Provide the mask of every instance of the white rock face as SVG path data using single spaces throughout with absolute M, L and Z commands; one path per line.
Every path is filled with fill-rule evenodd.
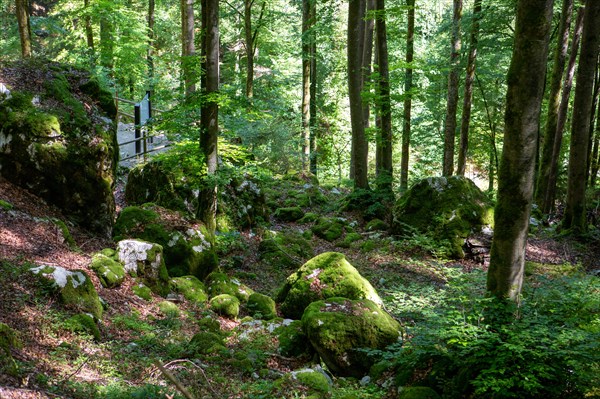
M 55 266 L 50 267 L 41 265 L 43 266 L 33 267 L 35 268 L 30 269 L 35 275 L 40 273 L 45 277 L 54 281 L 59 288 L 63 288 L 67 285 L 68 281 L 68 277 L 71 277 L 71 282 L 74 289 L 86 282 L 86 276 L 82 273 L 77 271 L 73 272 L 61 267 Z M 43 271 L 48 269 L 52 269 L 52 271 Z
M 148 252 L 153 249 L 156 245 L 151 243 L 139 240 L 129 239 L 120 241 L 117 245 L 117 250 L 119 261 L 123 263 L 126 272 L 138 272 L 138 261 L 145 262 L 148 260 Z M 153 269 L 157 269 L 160 265 L 161 261 L 162 252 L 156 254 L 156 259 L 152 260 L 150 263 Z

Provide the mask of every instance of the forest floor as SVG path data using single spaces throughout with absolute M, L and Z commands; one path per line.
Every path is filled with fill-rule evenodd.
M 118 289 L 104 289 L 93 272 L 89 273 L 99 294 L 109 304 L 101 325 L 102 341 L 96 342 L 69 331 L 61 324 L 65 317 L 57 309 L 55 298 L 48 296 L 40 297 L 32 274 L 23 272 L 32 265 L 59 265 L 67 269 L 88 269 L 92 253 L 115 246 L 113 240 L 92 235 L 73 226 L 69 229 L 79 249 L 70 248 L 51 218 L 67 220 L 61 212 L 25 190 L 15 186 L 0 177 L 0 199 L 12 204 L 12 210 L 0 208 L 0 321 L 17 330 L 23 346 L 12 350 L 13 356 L 24 369 L 20 379 L 0 374 L 0 398 L 33 398 L 86 397 L 85 389 L 113 384 L 115 380 L 121 380 L 117 387 L 137 387 L 153 384 L 168 388 L 169 384 L 152 360 L 152 352 L 170 354 L 174 340 L 192 336 L 199 328 L 193 317 L 181 317 L 177 320 L 167 319 L 159 310 L 160 296 L 146 302 L 131 294 L 131 278 Z M 441 260 L 409 246 L 354 246 L 350 248 L 340 248 L 314 236 L 311 241 L 315 254 L 330 251 L 342 252 L 355 267 L 383 293 L 397 282 L 437 286 L 445 284 L 446 278 L 439 267 L 451 267 L 467 272 L 486 269 L 487 265 L 470 260 L 450 261 Z M 252 384 L 260 384 L 252 370 L 239 365 L 233 356 L 231 361 L 203 359 L 204 365 L 186 367 L 186 360 L 180 359 L 167 363 L 183 382 L 195 386 L 196 392 L 205 392 L 203 397 L 224 398 L 246 397 L 244 391 Z M 220 260 L 223 269 L 239 277 L 248 287 L 271 296 L 293 270 L 267 270 L 257 257 L 260 234 L 249 230 L 240 233 L 234 250 Z M 530 237 L 527 247 L 528 261 L 546 264 L 580 263 L 587 272 L 600 272 L 600 243 L 585 245 L 567 238 L 541 235 Z M 253 344 L 262 347 L 242 348 L 251 344 L 241 339 L 240 322 L 220 318 L 221 329 L 236 332 L 228 341 L 228 346 L 249 356 L 252 351 L 262 351 L 258 356 L 270 371 L 281 373 L 301 367 L 307 360 L 291 359 L 276 355 L 276 347 L 264 337 Z M 271 220 L 270 230 L 304 230 L 306 226 Z M 364 224 L 356 214 L 346 214 L 347 219 L 358 220 L 357 231 L 372 241 L 381 239 L 381 235 L 373 236 L 364 230 Z M 188 314 L 203 315 L 206 311 L 185 304 L 179 304 Z M 357 382 L 341 384 L 340 393 L 360 388 Z M 115 193 L 120 208 L 124 206 L 121 185 Z M 178 393 L 171 386 L 163 396 L 147 396 L 171 398 Z M 126 356 L 137 345 L 142 346 L 139 353 Z M 141 334 L 146 340 L 145 345 L 139 341 Z M 249 326 L 244 331 L 250 334 L 253 327 Z

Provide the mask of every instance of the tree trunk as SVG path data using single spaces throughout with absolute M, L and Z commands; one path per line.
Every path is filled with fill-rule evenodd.
M 31 57 L 32 53 L 31 44 L 31 34 L 29 22 L 28 2 L 25 0 L 15 0 L 16 10 L 16 14 L 20 39 L 21 46 L 21 50 L 22 58 L 27 58 Z
M 101 66 L 102 66 L 112 72 L 114 65 L 114 27 L 112 21 L 106 15 L 102 15 L 100 19 L 100 62 Z M 103 10 L 104 14 L 110 11 L 108 10 Z
M 443 169 L 442 174 L 445 176 L 451 176 L 453 172 L 454 160 L 454 150 L 457 120 L 456 116 L 457 112 L 459 81 L 459 66 L 461 45 L 460 32 L 460 27 L 462 12 L 462 0 L 453 0 L 453 17 L 451 47 L 452 46 L 450 61 L 450 70 L 448 78 L 447 107 L 444 129 L 444 146 Z
M 94 39 L 92 26 L 90 12 L 89 8 L 90 4 L 89 5 L 89 0 L 84 0 L 85 17 L 84 18 L 85 28 L 86 42 L 88 47 L 92 52 L 93 54 L 94 48 Z
M 254 0 L 244 0 L 244 25 L 245 39 L 246 61 L 246 75 L 245 94 L 248 99 L 253 99 L 254 60 L 254 44 L 252 38 L 252 5 L 254 4 Z
M 379 69 L 379 95 L 381 127 L 381 169 L 378 178 L 378 189 L 391 192 L 392 190 L 393 172 L 392 149 L 392 122 L 390 93 L 389 72 L 386 20 L 385 0 L 376 0 L 376 6 L 377 16 L 376 23 L 377 41 L 377 57 Z
M 376 6 L 376 0 L 366 0 L 366 11 L 364 25 L 363 51 L 362 58 L 362 71 L 361 94 L 361 98 L 370 88 L 370 81 L 372 70 L 372 65 L 374 41 L 374 34 L 375 22 L 373 12 Z M 368 99 L 363 101 L 363 122 L 365 127 L 365 131 L 369 130 L 370 122 L 370 102 Z
M 148 44 L 147 57 L 148 73 L 149 89 L 152 93 L 154 89 L 154 62 L 155 40 L 154 25 L 155 27 L 155 0 L 148 0 Z
M 352 136 L 352 147 L 351 154 L 354 173 L 354 189 L 368 189 L 367 168 L 368 144 L 366 140 L 364 126 L 362 101 L 361 97 L 362 81 L 363 33 L 364 32 L 362 28 L 364 15 L 364 2 L 360 0 L 349 0 L 348 15 L 348 36 L 347 40 L 348 82 Z
M 561 18 L 558 36 L 558 42 L 554 57 L 554 62 L 552 75 L 550 83 L 550 89 L 548 103 L 548 112 L 546 120 L 546 126 L 542 142 L 542 149 L 537 182 L 537 187 L 535 193 L 535 201 L 538 205 L 542 204 L 544 196 L 548 189 L 548 180 L 551 168 L 552 156 L 557 127 L 559 110 L 561 85 L 563 77 L 568 49 L 569 35 L 573 5 L 573 0 L 563 0 Z
M 566 122 L 569 102 L 575 69 L 578 51 L 583 25 L 584 8 L 579 8 L 574 32 L 572 41 L 568 66 L 562 87 L 562 92 L 558 115 L 551 161 L 549 166 L 548 181 L 546 190 L 544 194 L 542 206 L 542 212 L 547 214 L 551 213 L 554 206 L 555 195 L 558 173 L 558 167 L 560 156 L 564 129 Z
M 193 0 L 181 0 L 182 36 L 181 35 L 182 51 L 182 72 L 184 83 L 185 94 L 187 98 L 196 90 L 195 86 L 194 61 L 193 56 L 195 53 L 195 47 L 194 42 L 195 38 L 194 25 L 194 15 Z
M 217 193 L 216 173 L 217 169 L 217 146 L 219 126 L 218 119 L 218 100 L 215 98 L 219 89 L 219 0 L 203 0 L 202 15 L 204 37 L 203 57 L 205 61 L 205 85 L 203 89 L 205 99 L 202 103 L 200 143 L 207 167 L 207 175 L 204 186 L 200 192 L 198 217 L 204 221 L 208 229 L 213 234 L 211 238 L 214 242 L 214 234 L 216 227 Z
M 412 87 L 413 73 L 413 69 L 412 64 L 414 56 L 414 36 L 415 14 L 415 0 L 406 0 L 408 10 L 407 19 L 406 59 L 407 66 L 405 71 L 404 90 L 403 124 L 402 139 L 401 161 L 400 182 L 400 191 L 405 192 L 408 188 L 408 180 L 409 158 L 411 130 Z
M 587 162 L 589 136 L 590 116 L 592 112 L 592 100 L 593 82 L 598 63 L 598 54 L 600 43 L 600 0 L 587 0 L 585 7 L 581 48 L 577 73 L 577 82 L 574 99 L 569 160 L 568 185 L 566 206 L 562 226 L 566 229 L 572 229 L 574 233 L 580 233 L 587 230 L 585 206 L 585 197 Z
M 479 27 L 479 23 L 482 7 L 481 0 L 475 0 L 473 6 L 473 19 L 470 36 L 469 52 L 466 71 L 463 105 L 460 133 L 460 142 L 456 175 L 464 176 L 465 172 L 468 152 L 469 130 L 470 123 L 473 92 L 473 86 L 475 73 Z
M 599 103 L 600 89 L 600 57 L 598 60 L 598 67 L 595 74 L 595 81 L 594 85 L 593 98 L 590 117 L 588 151 L 587 157 L 586 176 L 586 185 L 590 178 L 590 177 L 593 160 L 594 130 L 594 124 L 596 113 L 595 114 L 596 107 Z
M 311 3 L 316 0 L 303 0 L 302 3 L 302 172 L 309 172 L 310 144 L 310 112 L 311 90 L 311 49 L 310 32 L 312 27 L 311 14 Z
M 590 181 L 590 187 L 595 188 L 597 176 L 600 164 L 600 104 L 600 100 L 598 103 L 598 108 L 596 117 L 595 134 L 595 138 L 593 147 L 591 164 Z
M 495 213 L 495 229 L 492 243 L 490 263 L 487 280 L 487 290 L 497 298 L 510 300 L 518 303 L 523 281 L 526 244 L 532 198 L 540 112 L 542 101 L 552 13 L 553 0 L 519 0 L 517 8 L 514 49 L 507 79 L 508 86 L 506 100 L 504 143 L 500 168 L 498 175 L 498 197 Z
M 316 33 L 314 29 L 309 30 L 310 40 L 310 92 L 309 111 L 310 115 L 309 122 L 310 132 L 309 136 L 310 156 L 310 172 L 316 176 L 317 174 L 317 164 L 318 160 L 317 155 L 317 103 L 316 95 L 317 87 L 317 75 L 316 52 Z M 313 21 L 311 25 L 313 27 L 316 22 L 316 1 L 310 1 L 310 7 L 309 18 Z

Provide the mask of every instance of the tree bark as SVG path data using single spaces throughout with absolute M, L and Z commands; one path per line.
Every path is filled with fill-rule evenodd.
M 542 206 L 542 212 L 548 214 L 553 211 L 558 173 L 558 166 L 561 150 L 563 134 L 567 118 L 567 114 L 574 75 L 578 51 L 583 25 L 584 8 L 579 8 L 572 40 L 570 52 L 569 61 L 562 88 L 561 100 L 559 108 L 551 161 L 549 166 L 548 181 L 546 190 L 544 194 Z
M 195 83 L 193 54 L 195 54 L 195 47 L 194 42 L 195 38 L 194 25 L 194 15 L 193 0 L 181 0 L 181 22 L 182 34 L 181 38 L 182 48 L 182 72 L 184 83 L 185 96 L 188 97 L 196 90 Z
M 310 132 L 309 136 L 310 156 L 310 172 L 316 176 L 317 172 L 318 155 L 317 152 L 317 98 L 316 94 L 317 88 L 317 67 L 316 58 L 317 54 L 316 39 L 316 31 L 312 28 L 309 32 L 310 36 L 310 89 L 309 114 L 310 114 L 309 122 Z M 310 2 L 310 7 L 309 18 L 313 21 L 312 26 L 316 25 L 316 1 L 314 0 Z
M 444 129 L 444 145 L 443 168 L 442 174 L 445 176 L 452 176 L 454 165 L 454 153 L 457 118 L 458 91 L 459 85 L 459 60 L 461 47 L 460 30 L 460 26 L 462 14 L 462 0 L 453 0 L 453 16 L 450 63 L 450 71 L 448 77 L 447 108 Z
M 29 22 L 29 17 L 28 2 L 25 0 L 15 0 L 16 10 L 16 14 L 20 39 L 21 46 L 21 50 L 22 58 L 27 58 L 31 57 L 32 53 L 31 42 L 31 34 Z
M 498 197 L 495 213 L 495 228 L 487 280 L 487 290 L 494 296 L 501 299 L 507 299 L 518 303 L 521 291 L 524 271 L 525 251 L 532 198 L 540 112 L 544 85 L 553 0 L 518 0 L 514 47 L 507 79 L 508 86 L 506 100 L 504 143 L 500 168 L 498 175 Z
M 469 50 L 466 73 L 460 133 L 460 141 L 456 175 L 464 176 L 465 173 L 469 141 L 469 125 L 470 125 L 474 78 L 475 74 L 479 27 L 479 21 L 481 16 L 482 4 L 482 0 L 475 0 L 473 6 L 473 20 L 471 28 Z
M 381 169 L 378 178 L 378 189 L 391 192 L 392 190 L 393 172 L 392 149 L 392 123 L 388 57 L 387 36 L 386 21 L 385 0 L 376 0 L 376 6 L 377 16 L 376 20 L 377 46 L 377 56 L 379 71 L 379 80 L 378 84 L 379 90 L 380 116 L 381 122 L 381 142 L 380 147 L 381 155 Z
M 147 57 L 148 73 L 149 89 L 152 93 L 154 89 L 154 63 L 155 41 L 155 35 L 154 31 L 155 21 L 155 0 L 148 0 L 148 44 Z
M 595 138 L 593 147 L 591 163 L 590 182 L 590 187 L 594 188 L 596 184 L 597 175 L 599 170 L 600 164 L 600 100 L 598 103 L 598 108 L 596 117 L 595 132 Z
M 401 159 L 400 182 L 400 191 L 405 192 L 408 188 L 408 176 L 410 148 L 411 126 L 412 91 L 413 69 L 412 64 L 414 56 L 414 37 L 415 15 L 415 0 L 406 0 L 407 8 L 407 27 L 406 50 L 406 60 L 407 66 L 405 71 L 404 90 L 403 122 L 402 141 Z
M 219 89 L 219 0 L 203 0 L 202 14 L 203 30 L 205 36 L 203 41 L 204 45 L 202 50 L 205 61 L 205 86 L 203 87 L 204 97 L 201 110 L 201 121 L 200 144 L 207 167 L 207 175 L 204 186 L 200 191 L 199 198 L 199 209 L 198 216 L 206 225 L 214 241 L 214 233 L 216 229 L 217 191 L 216 175 L 217 167 L 217 148 L 219 124 L 218 119 L 218 101 L 217 96 Z
M 585 197 L 587 162 L 590 129 L 589 129 L 592 110 L 592 95 L 594 78 L 598 63 L 598 54 L 600 43 L 600 1 L 594 0 L 587 0 L 585 6 L 581 49 L 577 74 L 577 82 L 574 99 L 569 160 L 568 182 L 566 206 L 562 226 L 566 229 L 572 229 L 574 233 L 586 232 L 587 228 L 585 206 Z
M 302 172 L 309 172 L 310 162 L 310 112 L 311 90 L 311 42 L 310 31 L 312 27 L 311 14 L 311 3 L 316 0 L 303 0 L 302 3 Z
M 365 135 L 363 116 L 363 109 L 361 96 L 362 82 L 363 30 L 364 7 L 365 3 L 360 0 L 349 0 L 348 15 L 348 35 L 347 42 L 348 82 L 352 136 L 352 147 L 351 154 L 354 173 L 354 189 L 368 189 L 367 166 L 368 146 Z
M 84 0 L 85 17 L 84 18 L 85 28 L 86 42 L 88 47 L 92 52 L 93 54 L 94 48 L 94 39 L 92 26 L 89 7 L 90 6 L 89 1 L 90 0 Z
M 114 65 L 114 26 L 109 16 L 102 15 L 100 19 L 100 63 L 102 66 L 112 72 Z M 108 13 L 110 10 L 103 10 L 103 13 Z
M 542 139 L 542 148 L 535 194 L 535 202 L 540 206 L 548 189 L 548 182 L 551 166 L 553 150 L 557 127 L 560 101 L 561 83 L 562 83 L 568 49 L 569 37 L 569 33 L 573 8 L 573 0 L 563 0 L 558 37 L 558 42 L 554 57 L 553 70 L 550 82 L 550 89 L 548 101 L 548 110 L 544 135 Z

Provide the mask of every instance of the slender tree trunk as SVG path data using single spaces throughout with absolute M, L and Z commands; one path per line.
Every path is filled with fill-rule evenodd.
M 558 168 L 561 150 L 563 134 L 567 118 L 567 113 L 575 69 L 578 51 L 583 25 L 584 8 L 579 8 L 575 27 L 572 40 L 568 66 L 562 87 L 561 101 L 559 107 L 552 156 L 549 168 L 547 188 L 544 194 L 542 206 L 542 212 L 548 214 L 553 211 L 558 173 Z
M 27 0 L 15 0 L 16 10 L 16 14 L 20 39 L 21 46 L 21 50 L 22 58 L 27 58 L 31 57 L 32 53 L 31 44 L 31 34 L 29 22 L 29 17 L 28 4 Z
M 457 112 L 459 81 L 459 68 L 461 44 L 460 33 L 460 26 L 462 14 L 462 0 L 453 0 L 453 13 L 452 36 L 451 43 L 452 47 L 450 59 L 450 71 L 448 77 L 447 108 L 444 129 L 444 146 L 443 169 L 442 174 L 445 176 L 451 176 L 453 172 L 454 162 L 454 153 L 456 130 L 457 120 L 456 116 Z
M 550 89 L 548 103 L 548 111 L 545 130 L 542 142 L 542 149 L 537 182 L 537 187 L 535 193 L 535 202 L 541 206 L 544 197 L 548 189 L 548 183 L 551 166 L 554 143 L 556 136 L 560 101 L 561 83 L 562 83 L 568 49 L 570 27 L 573 8 L 573 0 L 563 0 L 561 19 L 559 27 L 558 42 L 554 57 L 554 62 L 552 76 L 550 82 Z
M 86 42 L 88 47 L 91 51 L 93 54 L 94 48 L 94 39 L 92 26 L 91 19 L 89 12 L 90 12 L 89 8 L 90 4 L 89 5 L 89 0 L 84 0 L 85 17 L 84 18 L 85 28 Z
M 376 0 L 377 17 L 376 21 L 377 43 L 377 55 L 379 70 L 379 94 L 381 126 L 381 170 L 378 179 L 378 188 L 383 191 L 392 191 L 393 170 L 392 151 L 392 122 L 390 93 L 389 70 L 387 38 L 385 0 Z
M 194 25 L 194 13 L 193 0 L 181 0 L 181 20 L 182 34 L 181 38 L 182 48 L 182 72 L 184 83 L 185 94 L 188 98 L 196 89 L 195 85 L 194 62 L 195 47 L 194 42 L 195 38 Z
M 585 195 L 590 116 L 592 112 L 592 100 L 593 82 L 598 63 L 598 53 L 600 45 L 600 0 L 586 0 L 581 48 L 577 73 L 577 82 L 574 99 L 569 160 L 568 185 L 566 206 L 562 226 L 566 229 L 572 229 L 574 233 L 580 233 L 587 230 L 585 203 Z
M 316 0 L 303 0 L 302 3 L 302 172 L 309 172 L 310 144 L 310 112 L 311 90 L 311 52 L 310 31 L 312 27 L 311 15 L 311 3 Z
M 100 19 L 100 64 L 105 68 L 112 71 L 114 66 L 114 27 L 112 21 L 106 15 L 102 15 Z M 108 10 L 103 10 L 104 14 L 110 11 Z
M 155 34 L 154 30 L 155 22 L 155 0 L 148 0 L 148 45 L 147 56 L 148 74 L 149 88 L 152 93 L 154 89 L 154 63 L 155 41 Z
M 589 134 L 588 153 L 587 157 L 586 178 L 586 183 L 589 181 L 590 177 L 593 160 L 592 154 L 593 154 L 594 135 L 594 131 L 595 111 L 599 101 L 600 91 L 600 57 L 597 64 L 599 67 L 596 71 L 595 76 L 595 80 L 592 105 L 592 109 L 590 117 Z
M 482 7 L 482 0 L 475 0 L 473 6 L 473 20 L 470 35 L 469 53 L 467 63 L 465 83 L 461 124 L 460 133 L 460 142 L 456 175 L 464 176 L 468 152 L 469 138 L 469 125 L 470 125 L 474 78 L 475 74 L 479 27 L 479 23 Z
M 317 152 L 317 98 L 316 94 L 317 90 L 317 77 L 316 48 L 316 33 L 314 29 L 309 30 L 310 38 L 310 92 L 309 111 L 310 115 L 309 122 L 310 132 L 309 136 L 310 156 L 310 172 L 316 176 L 317 172 L 318 155 Z M 316 1 L 310 1 L 310 7 L 309 18 L 313 21 L 312 26 L 316 23 Z
M 401 164 L 400 179 L 400 191 L 405 192 L 408 188 L 408 175 L 410 147 L 411 125 L 412 92 L 413 70 L 412 64 L 414 56 L 414 39 L 415 17 L 415 0 L 406 0 L 407 9 L 407 27 L 406 50 L 406 60 L 407 66 L 405 70 L 404 91 L 403 127 L 402 136 Z
M 349 0 L 347 52 L 348 64 L 348 81 L 352 135 L 352 148 L 351 153 L 354 172 L 354 185 L 355 189 L 368 189 L 367 168 L 368 145 L 365 135 L 361 94 L 362 84 L 362 65 L 364 28 L 360 28 L 363 26 L 364 10 L 365 3 L 360 0 Z
M 498 197 L 495 213 L 495 228 L 487 281 L 487 290 L 497 298 L 518 302 L 522 286 L 524 270 L 525 252 L 533 190 L 539 119 L 542 101 L 552 13 L 553 0 L 518 0 L 514 47 L 507 79 L 508 86 L 506 100 L 504 139 L 504 145 L 498 179 Z
M 252 99 L 253 97 L 254 66 L 254 44 L 252 38 L 252 7 L 254 3 L 254 0 L 244 0 L 244 25 L 245 39 L 246 61 L 246 79 L 245 94 L 248 99 Z
M 366 0 L 366 11 L 364 25 L 364 30 L 362 62 L 362 74 L 361 93 L 366 93 L 370 88 L 371 78 L 374 41 L 374 34 L 375 22 L 373 12 L 376 6 L 376 0 Z M 369 130 L 370 122 L 370 103 L 368 99 L 363 102 L 363 122 L 365 127 L 365 131 Z
M 596 184 L 597 175 L 599 170 L 600 164 L 600 104 L 600 100 L 598 103 L 598 108 L 596 118 L 595 133 L 595 137 L 592 154 L 591 168 L 590 177 L 590 187 L 594 188 Z
M 218 101 L 215 97 L 219 90 L 219 0 L 203 0 L 202 15 L 204 37 L 203 57 L 205 61 L 205 85 L 203 89 L 205 97 L 201 111 L 201 123 L 200 144 L 207 166 L 207 177 L 205 181 L 205 185 L 200 192 L 199 201 L 199 218 L 206 223 L 207 228 L 212 234 L 214 242 L 214 234 L 216 227 L 217 193 L 216 173 L 217 169 L 217 146 L 219 126 L 218 119 Z

